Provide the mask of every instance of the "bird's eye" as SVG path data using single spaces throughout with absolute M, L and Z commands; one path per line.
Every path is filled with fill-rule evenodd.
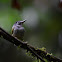
M 16 21 L 16 23 L 17 23 L 17 22 Z

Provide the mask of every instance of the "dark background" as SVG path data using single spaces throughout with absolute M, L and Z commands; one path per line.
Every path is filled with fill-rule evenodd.
M 24 26 L 26 31 L 25 33 L 24 40 L 28 42 L 31 45 L 35 47 L 42 48 L 40 47 L 45 47 L 49 53 L 51 53 L 55 56 L 59 58 L 62 58 L 62 1 L 60 0 L 0 0 L 0 27 L 1 27 L 10 34 L 11 34 L 11 30 L 14 23 L 17 21 L 26 19 L 27 20 L 24 24 L 23 26 Z M 26 51 L 15 46 L 13 44 L 6 40 L 2 38 L 0 38 L 0 62 L 36 62 L 36 58 L 33 58 L 33 60 L 31 55 L 30 57 L 27 53 L 26 55 Z

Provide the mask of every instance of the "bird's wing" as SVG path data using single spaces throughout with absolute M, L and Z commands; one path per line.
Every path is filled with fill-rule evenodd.
M 12 29 L 11 33 L 13 34 L 13 33 L 15 26 L 13 26 Z

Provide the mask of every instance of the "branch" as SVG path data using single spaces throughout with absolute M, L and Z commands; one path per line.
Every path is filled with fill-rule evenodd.
M 35 56 L 43 62 L 46 62 L 42 59 L 44 58 L 48 60 L 49 62 L 53 61 L 54 62 L 62 62 L 62 60 L 51 55 L 50 55 L 46 52 L 39 49 L 37 49 L 32 46 L 31 46 L 25 42 L 19 40 L 15 38 L 9 34 L 4 30 L 0 27 L 0 37 L 3 36 L 3 38 L 16 45 L 17 46 L 19 46 L 22 48 L 28 50 L 26 51 L 30 51 L 30 54 L 31 52 L 33 56 Z M 20 46 L 20 45 L 21 45 L 22 46 Z
M 18 46 L 22 47 L 20 48 L 27 49 L 27 51 L 29 51 L 38 58 L 42 61 L 45 62 L 40 55 L 39 55 L 35 52 L 31 46 L 26 43 L 15 38 L 9 34 L 0 27 L 0 36 L 3 36 L 3 38 L 9 41 L 17 46 Z M 22 46 L 20 46 L 20 45 L 21 45 Z

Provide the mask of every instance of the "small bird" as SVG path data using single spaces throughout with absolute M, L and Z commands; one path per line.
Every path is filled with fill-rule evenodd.
M 27 20 L 22 20 L 24 21 L 18 21 L 13 25 L 12 30 L 12 36 L 22 41 L 23 41 L 24 34 L 25 30 L 23 26 L 22 27 L 23 23 Z

